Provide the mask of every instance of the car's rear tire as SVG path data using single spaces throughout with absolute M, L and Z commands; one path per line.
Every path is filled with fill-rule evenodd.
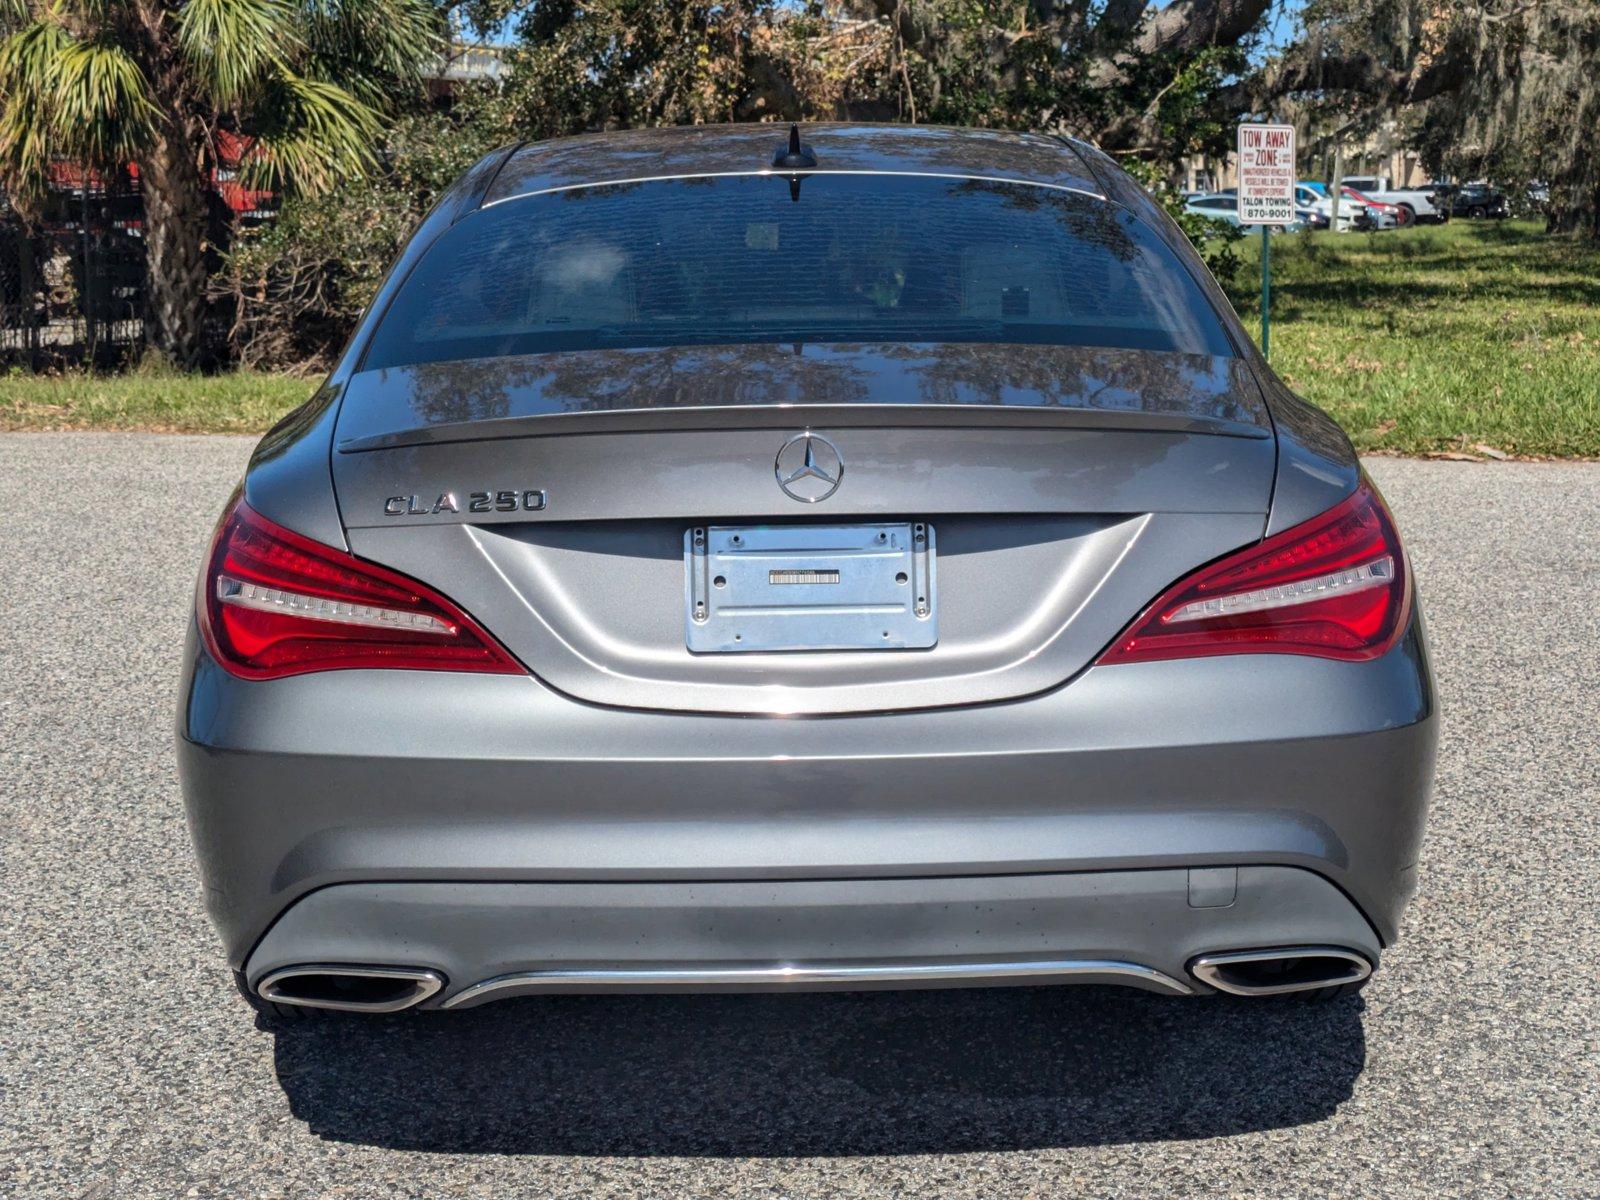
M 1483 219 L 1487 214 L 1487 210 L 1482 206 L 1472 206 L 1468 211 L 1469 218 L 1474 219 Z
M 1417 213 L 1411 205 L 1401 204 L 1397 214 L 1397 225 L 1401 228 L 1405 228 L 1417 223 Z

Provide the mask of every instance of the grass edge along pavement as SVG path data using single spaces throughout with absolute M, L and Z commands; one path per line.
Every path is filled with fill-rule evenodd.
M 96 374 L 74 371 L 57 374 L 33 374 L 16 370 L 0 373 L 0 431 L 50 431 L 77 430 L 194 433 L 260 433 L 311 396 L 317 385 L 315 380 L 287 375 L 239 371 L 207 376 L 136 370 L 120 374 Z

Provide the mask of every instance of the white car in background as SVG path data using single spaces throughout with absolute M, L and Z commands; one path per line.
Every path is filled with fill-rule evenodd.
M 1185 198 L 1184 211 L 1241 228 L 1245 233 L 1254 234 L 1260 232 L 1260 224 L 1241 224 L 1237 209 L 1237 196 L 1235 191 L 1211 194 L 1191 194 Z M 1297 221 L 1289 225 L 1278 227 L 1287 232 L 1297 232 L 1307 224 L 1316 224 L 1310 212 L 1296 204 Z
M 1398 209 L 1382 208 L 1365 202 L 1347 186 L 1344 190 L 1338 208 L 1337 233 L 1365 229 L 1389 229 L 1398 226 Z M 1301 181 L 1296 187 L 1296 208 L 1318 213 L 1331 224 L 1333 217 L 1333 204 L 1325 186 Z
M 1337 232 L 1366 229 L 1393 229 L 1398 223 L 1394 208 L 1367 204 L 1347 188 L 1339 204 Z M 1230 189 L 1219 193 L 1190 193 L 1185 196 L 1184 211 L 1237 226 L 1247 233 L 1259 233 L 1260 226 L 1242 224 L 1238 218 L 1236 190 Z M 1304 183 L 1296 185 L 1295 199 L 1296 221 L 1282 229 L 1295 232 L 1308 225 L 1315 229 L 1331 228 L 1333 218 L 1333 205 L 1326 194 Z
M 1295 201 L 1297 210 L 1303 210 L 1319 214 L 1327 224 L 1323 227 L 1332 227 L 1333 207 L 1328 196 L 1301 182 L 1296 186 Z M 1338 215 L 1337 232 L 1350 232 L 1359 225 L 1359 207 L 1347 200 L 1341 203 Z
M 1356 190 L 1375 200 L 1394 205 L 1400 210 L 1397 224 L 1403 227 L 1422 221 L 1443 222 L 1449 219 L 1448 206 L 1436 205 L 1433 192 L 1427 189 L 1394 189 L 1390 178 L 1385 176 L 1345 176 L 1342 181 L 1345 186 Z

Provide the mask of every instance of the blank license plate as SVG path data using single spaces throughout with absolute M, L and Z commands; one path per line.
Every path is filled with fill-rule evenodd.
M 937 641 L 934 528 L 925 522 L 837 525 L 691 527 L 685 534 L 686 641 L 689 651 L 700 653 L 826 650 L 902 650 L 931 648 Z

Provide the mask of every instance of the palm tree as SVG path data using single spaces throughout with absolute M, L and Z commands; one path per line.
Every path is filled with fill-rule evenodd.
M 429 0 L 0 0 L 0 184 L 24 201 L 44 193 L 52 160 L 65 159 L 103 169 L 137 163 L 144 208 L 152 344 L 180 365 L 192 366 L 200 356 L 206 281 L 204 252 L 208 209 L 206 182 L 220 162 L 219 135 L 246 147 L 238 168 L 247 184 L 318 192 L 367 170 L 384 112 L 418 82 L 421 69 L 442 50 L 440 10 Z

